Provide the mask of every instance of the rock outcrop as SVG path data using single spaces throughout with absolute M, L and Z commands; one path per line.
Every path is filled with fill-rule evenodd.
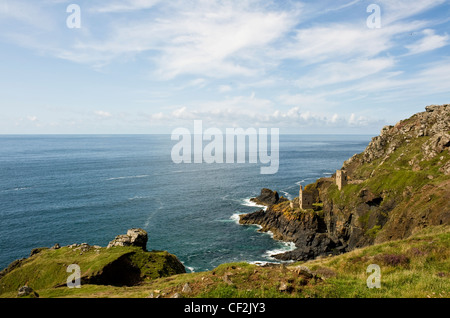
M 261 191 L 260 195 L 257 197 L 249 199 L 251 200 L 251 201 L 256 203 L 256 204 L 269 206 L 280 203 L 280 202 L 287 201 L 287 199 L 283 197 L 280 197 L 277 191 L 273 191 L 269 189 L 265 188 L 264 187 Z
M 373 138 L 365 150 L 361 154 L 356 154 L 344 163 L 342 169 L 347 173 L 348 183 L 340 190 L 336 185 L 335 178 L 320 178 L 314 183 L 306 186 L 306 190 L 313 194 L 313 202 L 317 203 L 314 209 L 302 210 L 295 204 L 274 200 L 273 196 L 267 209 L 240 216 L 240 224 L 258 224 L 262 226 L 261 231 L 272 231 L 276 239 L 294 242 L 297 249 L 275 257 L 286 260 L 304 260 L 331 254 L 337 254 L 373 244 L 398 239 L 405 239 L 424 227 L 450 223 L 450 105 L 434 106 L 427 106 L 425 112 L 419 113 L 392 126 L 383 127 L 379 136 Z M 263 190 L 268 194 L 277 192 L 269 190 Z
M 425 112 L 418 113 L 407 119 L 400 121 L 396 125 L 383 127 L 379 136 L 374 137 L 364 152 L 351 158 L 344 163 L 343 168 L 348 174 L 352 174 L 356 167 L 364 163 L 370 163 L 378 159 L 382 162 L 386 160 L 401 146 L 421 137 L 430 137 L 422 145 L 421 149 L 425 160 L 432 159 L 445 150 L 449 150 L 450 140 L 450 105 L 446 104 L 441 106 L 433 105 L 427 106 Z M 417 162 L 413 162 L 412 165 Z
M 35 292 L 32 288 L 26 285 L 21 287 L 18 290 L 17 296 L 19 297 L 23 297 L 38 298 L 39 296 L 39 294 Z
M 126 235 L 120 235 L 116 236 L 116 238 L 107 245 L 107 249 L 116 246 L 134 246 L 141 247 L 144 251 L 148 250 L 146 248 L 148 239 L 148 235 L 146 231 L 142 229 L 137 228 L 133 228 L 128 230 Z

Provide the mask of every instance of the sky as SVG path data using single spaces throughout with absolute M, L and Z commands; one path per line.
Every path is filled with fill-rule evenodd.
M 390 125 L 424 110 L 426 105 L 450 103 L 450 0 L 351 0 L 337 1 L 169 0 L 78 0 L 0 0 L 0 134 L 139 134 L 170 133 L 179 126 L 191 129 L 195 120 L 202 120 L 204 128 L 279 128 L 281 134 L 378 134 L 383 126 Z

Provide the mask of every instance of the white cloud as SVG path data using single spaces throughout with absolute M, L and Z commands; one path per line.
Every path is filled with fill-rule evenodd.
M 298 80 L 298 85 L 301 87 L 307 87 L 312 88 L 331 84 L 342 83 L 361 79 L 380 72 L 394 66 L 395 62 L 393 58 L 376 58 L 372 59 L 363 59 L 351 60 L 347 62 L 333 62 L 320 65 L 310 74 L 304 76 Z
M 95 7 L 90 11 L 101 13 L 108 13 L 127 12 L 141 10 L 145 9 L 149 9 L 153 7 L 161 1 L 159 0 L 128 0 L 124 1 L 109 1 L 106 3 L 104 3 L 100 6 Z
M 220 93 L 224 93 L 229 92 L 232 90 L 232 87 L 228 85 L 220 85 L 218 89 Z
M 8 1 L 4 0 L 2 4 L 0 4 L 0 24 L 6 22 L 6 23 L 12 20 L 18 21 L 24 25 L 32 27 L 33 29 L 44 30 L 49 31 L 54 29 L 56 25 L 55 21 L 48 12 L 37 3 L 33 2 L 20 0 Z M 13 30 L 3 30 L 1 31 L 7 31 L 11 32 Z
M 331 112 L 318 110 L 311 110 L 315 107 L 307 107 L 297 106 L 289 108 L 285 110 L 277 109 L 274 103 L 269 100 L 243 96 L 219 102 L 215 101 L 207 102 L 197 106 L 182 106 L 170 112 L 160 112 L 149 115 L 148 117 L 153 124 L 166 125 L 170 127 L 191 126 L 194 120 L 202 120 L 205 126 L 222 128 L 225 127 L 274 127 L 293 130 L 298 132 L 301 129 L 307 127 L 316 131 L 326 127 L 360 127 L 369 126 L 380 121 L 377 119 L 369 119 L 361 115 L 351 114 L 347 115 L 343 113 L 339 114 Z
M 93 112 L 99 117 L 102 118 L 111 118 L 112 116 L 112 114 L 108 112 L 100 110 L 98 111 Z
M 400 21 L 414 16 L 431 9 L 445 2 L 447 0 L 422 0 L 418 1 L 404 0 L 379 0 L 375 2 L 381 6 L 382 22 L 382 27 L 388 26 L 395 23 Z
M 55 48 L 51 51 L 59 57 L 76 62 L 102 66 L 121 58 L 132 58 L 139 55 L 144 55 L 154 64 L 153 71 L 160 78 L 169 80 L 181 75 L 191 75 L 221 78 L 237 75 L 242 76 L 252 76 L 260 74 L 269 63 L 263 58 L 265 47 L 283 37 L 295 25 L 298 12 L 287 9 L 274 11 L 269 8 L 269 3 L 251 0 L 239 1 L 177 1 L 165 2 L 147 1 L 129 2 L 116 6 L 116 3 L 95 10 L 110 11 L 121 11 L 123 6 L 138 9 L 155 4 L 158 10 L 151 10 L 145 19 L 127 20 L 121 19 L 112 20 L 104 32 L 108 35 L 101 38 L 94 38 L 88 35 L 68 47 Z M 159 10 L 172 13 L 163 16 L 155 15 Z
M 449 44 L 448 39 L 449 41 L 449 37 L 447 34 L 442 36 L 436 35 L 434 30 L 430 29 L 426 29 L 421 32 L 424 36 L 423 38 L 415 43 L 410 45 L 406 45 L 406 48 L 409 49 L 409 54 L 417 54 L 437 49 L 445 46 Z
M 326 93 L 322 93 L 311 94 L 313 93 L 307 94 L 302 93 L 294 94 L 283 94 L 278 97 L 279 102 L 284 105 L 300 107 L 308 109 L 314 109 L 321 108 L 321 109 L 335 106 L 337 104 L 333 101 L 327 100 Z
M 369 103 L 402 99 L 411 100 L 413 96 L 430 96 L 435 93 L 447 93 L 449 79 L 449 60 L 443 57 L 431 64 L 429 57 L 413 65 L 411 55 L 429 52 L 448 45 L 449 40 L 443 20 L 433 20 L 427 13 L 419 17 L 423 20 L 415 20 L 416 15 L 442 4 L 444 0 L 424 0 L 413 4 L 408 0 L 380 0 L 382 19 L 382 29 L 369 29 L 365 22 L 366 13 L 364 2 L 356 0 L 301 3 L 293 1 L 231 0 L 162 1 L 158 0 L 90 1 L 82 5 L 83 29 L 68 31 L 64 23 L 66 0 L 50 0 L 26 3 L 22 0 L 8 2 L 8 9 L 0 7 L 0 26 L 8 26 L 1 31 L 2 45 L 14 44 L 31 49 L 46 58 L 51 56 L 99 68 L 112 77 L 100 84 L 125 88 L 112 90 L 110 96 L 101 93 L 78 122 L 89 123 L 106 119 L 122 120 L 117 111 L 119 104 L 128 98 L 127 111 L 134 114 L 122 119 L 130 123 L 137 120 L 168 124 L 190 121 L 197 118 L 211 121 L 215 125 L 278 125 L 331 126 L 347 125 L 363 127 L 373 122 L 366 119 L 378 116 L 375 110 L 368 114 Z M 90 71 L 83 68 L 75 74 L 80 79 Z M 110 105 L 112 107 L 96 111 L 96 105 Z M 117 121 L 105 120 L 101 123 L 106 126 Z M 413 32 L 420 33 L 420 37 L 408 36 Z M 26 123 L 28 110 L 21 115 Z M 53 28 L 58 20 L 63 27 Z M 358 110 L 358 102 L 367 112 Z M 48 119 L 39 112 L 36 117 Z

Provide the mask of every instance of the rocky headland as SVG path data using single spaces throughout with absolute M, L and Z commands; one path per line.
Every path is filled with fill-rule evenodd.
M 118 235 L 105 247 L 83 243 L 77 243 L 66 246 L 61 246 L 57 244 L 50 248 L 36 248 L 31 251 L 29 257 L 14 261 L 6 268 L 0 272 L 0 294 L 18 291 L 18 296 L 39 296 L 33 289 L 43 289 L 67 287 L 67 279 L 70 274 L 68 270 L 69 265 L 76 264 L 80 269 L 80 285 L 96 285 L 121 287 L 128 286 L 135 286 L 143 282 L 186 272 L 184 266 L 176 256 L 164 251 L 147 251 L 148 234 L 145 230 L 137 228 L 127 230 L 127 234 Z
M 346 184 L 340 190 L 336 184 L 336 174 L 329 178 L 321 178 L 305 187 L 304 191 L 312 197 L 313 203 L 311 208 L 301 210 L 298 197 L 291 201 L 279 198 L 277 192 L 267 189 L 263 189 L 260 196 L 254 199 L 256 203 L 267 205 L 267 209 L 240 216 L 240 225 L 257 224 L 263 227 L 260 231 L 271 231 L 276 239 L 295 243 L 296 250 L 274 256 L 282 260 L 307 260 L 322 256 L 335 255 L 377 243 L 406 238 L 425 227 L 450 223 L 450 105 L 433 105 L 426 107 L 425 112 L 418 113 L 392 126 L 387 126 L 382 129 L 380 135 L 374 138 L 362 153 L 356 154 L 344 163 L 341 169 L 347 176 Z

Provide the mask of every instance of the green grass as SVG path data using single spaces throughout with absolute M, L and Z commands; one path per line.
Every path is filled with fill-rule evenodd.
M 320 267 L 328 267 L 337 273 L 336 277 L 328 279 L 325 284 L 317 285 L 310 293 L 310 297 L 379 297 L 400 298 L 418 297 L 422 298 L 429 297 L 450 297 L 450 231 L 448 226 L 442 226 L 428 229 L 433 233 L 422 232 L 406 240 L 391 242 L 360 249 L 329 259 L 317 260 L 305 263 L 313 269 Z M 378 264 L 381 268 L 381 289 L 369 289 L 365 283 L 369 275 L 365 271 L 369 264 Z
M 153 294 L 168 298 L 178 292 L 182 297 L 195 298 L 301 298 L 307 297 L 322 298 L 419 298 L 450 298 L 450 225 L 427 228 L 405 240 L 392 241 L 355 250 L 341 255 L 322 258 L 306 262 L 291 264 L 284 266 L 262 267 L 244 262 L 222 264 L 212 271 L 175 275 L 145 281 L 138 285 L 130 287 L 120 287 L 96 285 L 83 285 L 78 289 L 70 289 L 66 287 L 53 288 L 49 287 L 35 289 L 41 297 L 78 297 L 89 298 L 106 297 L 143 298 Z M 367 279 L 370 274 L 365 271 L 370 264 L 378 264 L 381 269 L 381 288 L 367 288 Z M 297 265 L 307 266 L 315 276 L 309 277 L 295 271 Z M 1 294 L 0 297 L 16 297 L 16 290 Z M 182 292 L 182 288 L 187 282 L 193 291 L 187 294 Z M 61 251 L 59 256 L 63 257 L 65 253 Z M 283 284 L 289 288 L 280 289 Z
M 96 249 L 92 248 L 88 251 L 83 252 L 69 247 L 63 247 L 57 250 L 49 249 L 45 249 L 29 258 L 24 260 L 21 266 L 17 267 L 0 279 L 0 297 L 17 293 L 18 288 L 26 284 L 35 290 L 49 290 L 49 295 L 55 294 L 53 288 L 57 286 L 66 286 L 67 279 L 73 272 L 67 273 L 67 267 L 71 264 L 76 264 L 80 266 L 81 272 L 81 280 L 97 275 L 109 264 L 123 256 L 128 256 L 133 265 L 140 269 L 142 278 L 149 280 L 165 276 L 173 275 L 182 271 L 180 264 L 176 264 L 176 258 L 167 252 L 163 251 L 144 252 L 140 247 L 115 247 L 108 249 L 104 248 Z M 75 289 L 69 289 L 65 287 L 63 292 L 71 294 L 79 292 L 86 292 Z M 94 285 L 94 289 L 100 288 Z

